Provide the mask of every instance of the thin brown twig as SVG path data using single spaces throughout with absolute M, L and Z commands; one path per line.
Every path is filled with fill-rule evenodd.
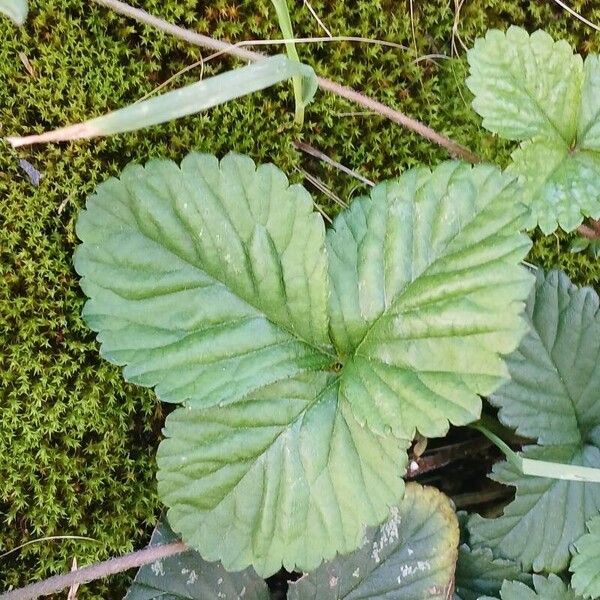
M 0 595 L 0 600 L 32 600 L 41 596 L 46 596 L 71 587 L 77 584 L 82 584 L 111 575 L 135 568 L 184 552 L 188 549 L 182 541 L 168 544 L 149 547 L 120 557 L 114 558 L 98 563 L 64 574 L 51 577 L 47 579 Z
M 367 185 L 372 187 L 376 184 L 362 175 L 333 159 L 323 152 L 304 142 L 296 140 L 293 144 L 295 148 L 308 154 L 355 178 Z
M 473 163 L 479 162 L 478 157 L 466 148 L 422 123 L 353 89 L 324 78 L 317 77 L 319 87 L 371 110 L 443 147 L 452 155 Z M 92 0 L 118 13 L 144 23 L 189 43 L 217 51 L 223 51 L 247 61 L 255 61 L 264 58 L 262 54 L 197 33 L 167 22 L 141 9 L 135 8 L 120 0 Z

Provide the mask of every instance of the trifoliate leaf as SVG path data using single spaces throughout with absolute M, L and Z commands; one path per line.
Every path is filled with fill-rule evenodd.
M 452 588 L 459 534 L 456 517 L 448 499 L 436 489 L 409 483 L 406 488 L 405 497 L 398 507 L 392 510 L 390 519 L 378 528 L 368 530 L 359 549 L 350 554 L 337 557 L 289 586 L 288 600 L 378 600 L 383 598 L 391 600 L 446 600 Z
M 223 600 L 227 598 L 249 600 L 269 600 L 270 595 L 266 582 L 251 569 L 235 573 L 227 572 L 220 563 L 207 563 L 196 551 L 189 551 L 160 560 L 140 568 L 124 600 Z M 150 546 L 162 545 L 178 540 L 166 523 L 160 522 L 151 536 Z
M 547 33 L 538 30 L 530 36 L 522 28 L 510 27 L 506 33 L 490 30 L 484 39 L 478 39 L 468 54 L 471 74 L 466 83 L 475 95 L 472 106 L 483 118 L 483 126 L 505 138 L 523 141 L 521 147 L 513 153 L 513 161 L 508 170 L 519 178 L 523 186 L 523 198 L 531 208 L 527 228 L 538 224 L 544 233 L 551 233 L 559 226 L 567 231 L 574 230 L 586 216 L 596 218 L 600 216 L 600 87 L 600 57 L 591 54 L 584 62 L 565 41 L 554 42 Z
M 240 570 L 252 564 L 261 576 L 271 575 L 283 565 L 289 570 L 313 570 L 324 559 L 352 551 L 361 543 L 365 525 L 379 524 L 402 497 L 408 443 L 375 435 L 357 423 L 347 405 L 338 399 L 338 383 L 334 376 L 323 373 L 312 373 L 270 385 L 231 405 L 206 409 L 182 407 L 169 414 L 165 428 L 166 439 L 160 444 L 157 457 L 158 465 L 159 495 L 169 508 L 168 517 L 172 528 L 207 560 L 221 560 L 227 570 Z
M 111 179 L 99 186 L 79 218 L 76 231 L 83 242 L 76 252 L 75 265 L 82 278 L 81 286 L 89 299 L 83 312 L 88 325 L 97 332 L 104 358 L 123 366 L 127 381 L 154 388 L 162 400 L 205 406 L 237 400 L 248 392 L 282 378 L 331 364 L 334 360 L 328 353 L 327 278 L 323 220 L 313 211 L 310 195 L 300 185 L 289 186 L 286 176 L 272 165 L 255 166 L 249 158 L 231 153 L 219 163 L 213 156 L 191 153 L 179 166 L 169 161 L 153 160 L 144 167 L 130 164 L 118 179 Z
M 23 25 L 26 19 L 28 12 L 28 0 L 0 0 L 0 13 L 7 15 L 16 25 Z
M 499 419 L 522 436 L 537 439 L 539 445 L 526 447 L 522 456 L 552 462 L 600 468 L 600 319 L 598 296 L 591 288 L 576 288 L 563 273 L 552 272 L 545 276 L 540 272 L 526 312 L 532 328 L 516 352 L 506 359 L 512 380 L 491 397 L 491 402 L 499 408 Z M 493 480 L 517 487 L 515 500 L 506 507 L 503 515 L 495 519 L 485 519 L 479 516 L 472 517 L 468 523 L 472 544 L 490 547 L 495 555 L 518 561 L 525 570 L 560 572 L 566 568 L 570 559 L 569 546 L 584 533 L 586 520 L 600 512 L 600 484 L 577 481 L 567 481 L 525 476 L 515 467 L 506 462 L 494 466 Z
M 585 598 L 594 599 L 600 597 L 600 516 L 596 516 L 587 523 L 588 533 L 579 538 L 574 544 L 576 551 L 570 565 L 570 570 L 573 574 L 571 584 L 574 590 Z
M 531 285 L 531 277 L 519 264 L 531 242 L 517 232 L 524 210 L 515 197 L 511 179 L 489 165 L 473 167 L 450 161 L 431 171 L 424 169 L 410 170 L 397 180 L 378 185 L 369 198 L 359 198 L 335 220 L 327 235 L 331 285 L 331 333 L 335 346 L 344 358 L 340 392 L 350 403 L 359 421 L 367 423 L 375 432 L 391 431 L 400 437 L 412 439 L 416 429 L 426 437 L 441 436 L 448 430 L 448 422 L 461 426 L 478 418 L 481 406 L 479 394 L 490 394 L 508 376 L 500 355 L 514 351 L 525 330 L 520 314 Z
M 477 600 L 483 595 L 489 595 L 498 596 L 504 580 L 514 580 L 529 584 L 531 583 L 531 575 L 523 573 L 515 562 L 504 559 L 494 558 L 492 551 L 488 548 L 471 549 L 467 544 L 462 544 L 459 549 L 458 559 L 456 568 L 454 600 Z

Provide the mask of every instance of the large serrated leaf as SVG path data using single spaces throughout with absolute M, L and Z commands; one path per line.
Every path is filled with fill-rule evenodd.
M 333 561 L 325 563 L 290 586 L 287 600 L 378 600 L 384 598 L 390 600 L 446 600 L 452 588 L 459 534 L 458 525 L 452 506 L 446 497 L 435 489 L 412 483 L 407 485 L 404 499 L 388 521 L 378 528 L 368 530 L 360 548 L 351 554 L 336 557 Z
M 140 568 L 124 600 L 223 600 L 227 599 L 260 600 L 270 600 L 270 595 L 266 582 L 251 569 L 235 573 L 227 572 L 220 563 L 208 563 L 195 551 L 190 550 L 186 552 L 160 560 Z M 160 522 L 153 532 L 149 546 L 166 544 L 178 539 L 166 523 Z
M 544 31 L 537 31 L 530 36 L 522 28 L 510 27 L 505 33 L 495 30 L 489 31 L 484 39 L 478 39 L 468 54 L 471 74 L 466 83 L 475 95 L 473 107 L 483 118 L 483 126 L 505 138 L 523 141 L 521 147 L 514 152 L 509 171 L 518 176 L 523 186 L 523 198 L 532 209 L 527 226 L 534 227 L 537 223 L 545 234 L 551 233 L 559 226 L 567 231 L 574 230 L 586 216 L 596 218 L 600 217 L 600 79 L 600 57 L 591 54 L 584 62 L 564 41 L 555 42 Z
M 525 330 L 520 314 L 531 285 L 531 277 L 519 264 L 531 242 L 517 232 L 525 209 L 515 197 L 511 179 L 489 165 L 473 167 L 449 161 L 433 170 L 419 169 L 409 171 L 397 180 L 376 186 L 369 198 L 356 199 L 348 210 L 338 216 L 327 235 L 332 291 L 330 303 L 332 340 L 340 353 L 347 358 L 341 376 L 341 394 L 348 400 L 359 420 L 378 432 L 391 431 L 400 437 L 413 438 L 416 429 L 426 437 L 441 436 L 448 430 L 448 422 L 461 426 L 478 418 L 481 406 L 479 395 L 492 393 L 508 375 L 500 355 L 514 350 Z
M 490 399 L 499 409 L 500 420 L 523 436 L 537 439 L 539 445 L 526 447 L 523 455 L 528 458 L 554 462 L 600 468 L 600 320 L 598 296 L 591 288 L 577 289 L 563 273 L 551 272 L 546 276 L 538 274 L 535 293 L 528 304 L 528 313 L 531 329 L 516 352 L 506 359 L 512 380 Z M 517 488 L 515 500 L 507 506 L 502 516 L 492 520 L 474 516 L 469 522 L 472 543 L 491 547 L 496 555 L 520 562 L 525 570 L 560 572 L 566 568 L 570 559 L 569 546 L 584 533 L 586 521 L 600 510 L 600 484 L 577 481 L 567 481 L 525 476 L 513 465 L 502 463 L 494 467 L 493 479 Z
M 28 0 L 0 0 L 0 12 L 8 16 L 16 25 L 21 25 L 25 22 L 28 12 Z
M 396 504 L 402 496 L 407 442 L 375 435 L 356 422 L 348 406 L 338 400 L 337 379 L 325 373 L 312 373 L 300 377 L 275 383 L 232 405 L 209 409 L 179 408 L 167 418 L 164 440 L 157 451 L 159 494 L 169 508 L 168 516 L 171 527 L 208 560 L 221 560 L 228 570 L 238 570 L 252 564 L 260 575 L 269 576 L 283 565 L 290 571 L 315 569 L 323 559 L 355 549 L 362 539 L 365 525 L 375 525 L 385 518 L 389 506 Z
M 323 249 L 325 233 L 321 217 L 312 211 L 311 196 L 300 186 L 289 186 L 286 176 L 272 165 L 255 166 L 249 158 L 232 154 L 220 161 L 210 155 L 190 154 L 179 167 L 170 161 L 152 161 L 145 166 L 129 165 L 118 180 L 113 178 L 98 187 L 77 222 L 77 234 L 84 243 L 76 250 L 75 265 L 82 278 L 81 286 L 89 298 L 83 313 L 90 328 L 97 330 L 103 356 L 116 364 L 125 365 L 124 376 L 131 382 L 154 388 L 163 401 L 209 405 L 236 400 L 253 390 L 284 377 L 329 365 L 333 359 L 328 354 L 326 257 Z
M 552 574 L 547 578 L 536 575 L 533 576 L 533 582 L 535 591 L 521 582 L 517 581 L 506 581 L 502 586 L 500 596 L 501 600 L 577 600 L 580 598 L 557 576 Z M 494 600 L 493 598 L 483 597 L 479 600 Z
M 594 599 L 600 597 L 600 515 L 592 518 L 587 524 L 588 532 L 576 541 L 574 545 L 576 551 L 570 565 L 570 570 L 573 574 L 571 582 L 573 589 L 585 598 Z
M 459 549 L 458 559 L 456 568 L 454 600 L 477 600 L 483 595 L 491 595 L 498 596 L 504 580 L 516 580 L 527 584 L 531 583 L 531 575 L 523 573 L 515 562 L 504 559 L 494 558 L 492 551 L 488 548 L 471 549 L 467 544 L 462 544 Z

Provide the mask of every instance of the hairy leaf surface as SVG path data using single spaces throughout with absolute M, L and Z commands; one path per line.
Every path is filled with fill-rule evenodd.
M 167 419 L 165 429 L 166 438 L 158 448 L 159 494 L 169 508 L 168 516 L 171 526 L 207 560 L 221 560 L 228 570 L 240 570 L 251 564 L 263 576 L 271 575 L 284 565 L 289 571 L 315 569 L 323 559 L 354 550 L 363 538 L 365 525 L 375 525 L 384 519 L 390 506 L 397 504 L 403 493 L 408 441 L 377 436 L 359 425 L 346 404 L 338 399 L 338 380 L 326 373 L 311 373 L 264 387 L 238 403 L 219 408 L 200 409 L 189 407 L 178 408 Z
M 358 419 L 378 432 L 392 431 L 400 437 L 413 438 L 416 429 L 427 437 L 444 435 L 450 422 L 459 426 L 477 419 L 481 408 L 479 395 L 493 392 L 507 375 L 501 355 L 515 349 L 525 329 L 520 314 L 531 285 L 530 275 L 518 264 L 529 248 L 529 240 L 517 232 L 525 209 L 517 200 L 510 179 L 491 166 L 472 167 L 449 161 L 434 170 L 413 169 L 396 180 L 376 186 L 369 198 L 356 199 L 348 210 L 339 215 L 327 235 L 331 284 L 331 330 L 334 344 L 345 359 L 339 392 L 349 401 Z
M 290 586 L 287 600 L 378 600 L 384 598 L 390 600 L 446 600 L 452 586 L 459 535 L 458 524 L 452 507 L 447 498 L 436 489 L 409 482 L 403 501 L 393 510 L 389 520 L 379 527 L 368 530 L 358 550 L 325 563 Z
M 576 551 L 570 565 L 570 570 L 573 574 L 571 582 L 573 589 L 585 598 L 591 599 L 600 597 L 600 515 L 592 518 L 587 524 L 588 533 L 579 538 L 574 544 Z
M 210 155 L 190 154 L 179 167 L 170 161 L 153 161 L 144 166 L 129 165 L 118 180 L 113 178 L 98 187 L 78 221 L 77 232 L 83 243 L 76 252 L 75 267 L 82 276 L 82 287 L 88 298 L 83 317 L 98 334 L 103 356 L 116 364 L 125 365 L 124 376 L 131 382 L 154 388 L 163 401 L 209 405 L 232 401 L 275 380 L 329 364 L 327 324 L 327 279 L 323 221 L 313 210 L 310 196 L 301 186 L 289 186 L 286 176 L 272 165 L 255 166 L 249 158 L 232 154 L 220 161 Z
M 475 95 L 472 106 L 483 118 L 484 127 L 506 138 L 524 142 L 514 153 L 509 171 L 519 177 L 523 185 L 524 198 L 531 207 L 528 228 L 538 224 L 544 233 L 551 233 L 559 226 L 569 232 L 582 223 L 583 216 L 600 217 L 600 102 L 600 57 L 592 54 L 583 61 L 580 55 L 575 54 L 565 40 L 556 42 L 545 32 L 537 31 L 530 35 L 520 27 L 511 27 L 505 32 L 490 29 L 485 38 L 478 40 L 468 54 L 471 74 L 466 83 Z
M 266 582 L 251 569 L 235 573 L 227 572 L 220 563 L 207 563 L 196 551 L 190 551 L 159 560 L 140 568 L 124 600 L 223 600 L 227 598 L 249 600 L 270 600 L 270 595 Z M 166 523 L 160 522 L 153 532 L 149 546 L 157 546 L 177 541 L 177 537 Z
M 531 330 L 516 352 L 506 359 L 512 380 L 490 399 L 499 409 L 499 419 L 522 436 L 537 439 L 539 445 L 525 447 L 523 457 L 547 461 L 600 468 L 600 320 L 598 296 L 592 289 L 575 287 L 563 273 L 551 272 L 546 276 L 538 274 L 535 291 L 527 307 Z M 517 488 L 515 500 L 507 506 L 502 516 L 491 520 L 476 515 L 468 522 L 472 543 L 492 548 L 494 554 L 520 562 L 525 570 L 560 572 L 566 568 L 570 560 L 569 546 L 585 533 L 585 522 L 600 511 L 600 484 L 575 481 L 565 481 L 525 476 L 508 462 L 494 466 L 493 479 Z

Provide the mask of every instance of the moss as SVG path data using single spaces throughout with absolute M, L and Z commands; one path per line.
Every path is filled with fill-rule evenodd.
M 444 151 L 417 136 L 374 115 L 347 115 L 357 107 L 322 92 L 309 110 L 302 132 L 292 124 L 292 95 L 287 84 L 207 113 L 145 131 L 104 140 L 16 151 L 0 147 L 0 553 L 43 535 L 86 535 L 97 541 L 49 541 L 32 544 L 0 561 L 0 586 L 18 585 L 69 567 L 74 556 L 82 564 L 143 545 L 158 508 L 154 482 L 154 453 L 162 420 L 161 409 L 150 393 L 124 384 L 119 371 L 98 359 L 96 342 L 78 317 L 83 301 L 71 264 L 76 214 L 95 183 L 119 170 L 128 162 L 162 154 L 179 160 L 190 148 L 222 155 L 229 150 L 245 151 L 259 161 L 273 160 L 298 181 L 301 177 L 294 167 L 307 168 L 343 197 L 362 190 L 356 181 L 295 151 L 291 141 L 301 138 L 372 179 L 383 179 L 419 162 L 432 163 L 446 158 Z M 26 133 L 63 125 L 130 103 L 200 56 L 200 50 L 78 0 L 36 0 L 26 27 L 16 30 L 4 18 L 0 24 L 0 122 L 4 133 Z M 449 0 L 414 3 L 414 37 L 407 4 L 388 0 L 310 1 L 333 33 L 386 39 L 406 45 L 407 50 L 343 43 L 302 46 L 300 55 L 322 74 L 360 89 L 419 118 L 490 159 L 505 162 L 510 146 L 483 132 L 468 105 L 464 60 L 415 60 L 414 47 L 419 56 L 450 53 L 454 13 Z M 229 40 L 278 36 L 268 0 L 198 2 L 194 0 L 147 0 L 143 7 L 172 21 Z M 464 4 L 457 31 L 467 45 L 489 26 L 523 25 L 531 29 L 542 27 L 571 41 L 581 51 L 597 50 L 600 39 L 550 2 L 500 0 Z M 585 256 L 566 254 L 567 236 L 537 239 L 531 258 L 545 266 L 562 266 L 577 282 L 599 284 L 600 268 Z M 319 27 L 299 1 L 292 14 L 298 35 L 321 35 Z M 123 578 L 109 585 L 98 584 L 81 591 L 79 598 L 119 597 Z M 41 185 L 35 188 L 18 168 L 18 158 L 30 160 L 44 175 Z M 236 65 L 231 58 L 206 64 L 205 75 Z M 570 4 L 600 22 L 600 8 L 589 8 L 583 0 Z M 315 192 L 315 200 L 332 215 L 336 209 L 331 201 Z M 25 53 L 36 72 L 31 78 L 17 53 Z M 178 82 L 192 81 L 198 74 L 190 73 Z

